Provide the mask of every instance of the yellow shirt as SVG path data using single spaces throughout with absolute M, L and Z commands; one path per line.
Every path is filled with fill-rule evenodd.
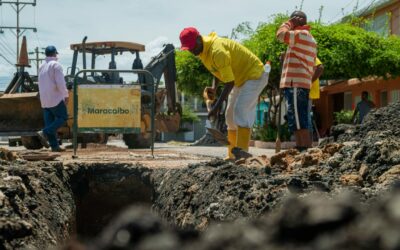
M 207 36 L 202 36 L 203 42 L 203 50 L 199 57 L 208 70 L 223 83 L 234 81 L 234 85 L 239 87 L 249 80 L 254 80 L 259 79 L 262 75 L 264 70 L 263 65 L 259 58 L 256 56 L 249 50 L 242 45 L 232 40 L 224 38 L 218 37 L 216 33 L 212 32 Z
M 309 98 L 312 99 L 319 99 L 320 97 L 320 85 L 319 78 L 312 83 L 312 85 L 309 94 Z M 317 57 L 315 61 L 315 66 L 321 65 L 322 64 L 320 60 Z

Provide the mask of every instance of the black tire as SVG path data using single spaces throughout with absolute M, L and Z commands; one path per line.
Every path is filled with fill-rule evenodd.
M 35 150 L 37 149 L 41 149 L 43 146 L 40 141 L 38 137 L 36 136 L 22 136 L 21 139 L 22 145 L 27 149 Z
M 142 133 L 140 134 L 123 134 L 123 139 L 125 143 L 126 147 L 127 145 L 129 149 L 145 148 L 149 148 L 151 145 L 151 134 L 149 133 Z

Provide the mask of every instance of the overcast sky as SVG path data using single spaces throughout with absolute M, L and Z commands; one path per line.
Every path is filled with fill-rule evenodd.
M 37 26 L 38 32 L 27 31 L 28 48 L 31 52 L 36 46 L 41 47 L 51 44 L 56 46 L 60 52 L 59 57 L 65 71 L 71 63 L 72 55 L 68 44 L 80 42 L 84 36 L 88 36 L 88 42 L 100 40 L 129 41 L 146 44 L 146 53 L 142 57 L 145 63 L 160 50 L 161 45 L 168 42 L 179 46 L 179 33 L 185 26 L 193 26 L 198 28 L 201 33 L 208 33 L 215 30 L 219 35 L 229 35 L 232 29 L 242 22 L 249 21 L 255 28 L 259 22 L 267 21 L 271 15 L 279 13 L 290 13 L 302 4 L 300 0 L 168 0 L 51 0 L 37 0 L 36 8 L 28 5 L 21 12 L 21 26 L 30 27 Z M 308 15 L 309 20 L 316 20 L 319 16 L 319 8 L 323 6 L 322 20 L 326 23 L 334 22 L 342 17 L 344 13 L 350 13 L 358 3 L 359 8 L 366 6 L 373 0 L 304 0 L 303 9 Z M 9 30 L 5 30 L 0 36 L 0 53 L 14 63 L 16 59 L 15 54 L 16 38 Z M 0 26 L 16 26 L 16 13 L 10 5 L 2 4 Z M 0 56 L 0 76 L 9 76 L 16 70 Z M 133 60 L 127 58 L 117 61 L 118 66 L 129 68 Z

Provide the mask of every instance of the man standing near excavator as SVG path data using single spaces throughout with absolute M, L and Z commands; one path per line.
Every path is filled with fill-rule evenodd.
M 215 117 L 221 108 L 224 101 L 228 98 L 228 102 L 225 115 L 228 129 L 228 159 L 234 159 L 232 152 L 233 147 L 237 147 L 244 151 L 248 151 L 251 129 L 255 121 L 256 113 L 256 105 L 260 94 L 268 82 L 268 73 L 264 72 L 264 68 L 262 63 L 255 55 L 242 45 L 232 40 L 219 37 L 214 31 L 207 36 L 201 36 L 198 30 L 192 27 L 187 27 L 180 32 L 181 49 L 190 51 L 193 55 L 198 56 L 205 66 L 218 80 L 224 84 L 224 88 L 221 94 L 209 113 L 208 117 Z M 207 88 L 205 91 L 215 92 L 216 88 Z
M 68 93 L 62 67 L 57 60 L 57 56 L 58 52 L 54 46 L 48 46 L 45 50 L 46 60 L 40 67 L 38 77 L 39 92 L 41 104 L 44 115 L 45 128 L 41 131 L 37 132 L 38 137 L 43 145 L 48 148 L 50 145 L 52 152 L 60 152 L 65 150 L 60 148 L 57 139 L 57 130 L 67 121 L 68 117 L 67 113 Z
M 307 149 L 312 143 L 310 134 L 308 128 L 308 118 L 309 92 L 311 87 L 317 51 L 317 44 L 310 32 L 310 26 L 307 25 L 307 17 L 305 13 L 301 11 L 294 11 L 289 20 L 281 25 L 276 34 L 278 40 L 288 45 L 284 60 L 280 86 L 283 89 L 288 108 L 287 113 L 289 129 L 294 133 L 296 140 L 296 148 L 300 151 Z

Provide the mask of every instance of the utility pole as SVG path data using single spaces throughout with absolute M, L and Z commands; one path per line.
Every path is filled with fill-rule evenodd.
M 39 52 L 39 48 L 37 47 L 36 47 L 34 52 L 30 52 L 27 54 L 31 55 L 34 54 L 36 55 L 35 59 L 29 59 L 29 62 L 35 61 L 37 71 L 37 75 L 38 75 L 39 67 L 40 63 L 44 60 L 44 58 L 40 58 L 39 55 L 40 54 L 44 54 L 44 52 Z
M 14 1 L 6 1 L 0 0 L 0 6 L 3 4 L 10 4 L 13 9 L 15 10 L 17 18 L 17 22 L 16 27 L 10 26 L 0 26 L 0 33 L 4 33 L 3 29 L 8 29 L 12 31 L 16 37 L 17 41 L 17 47 L 16 51 L 17 57 L 16 61 L 18 62 L 19 58 L 19 39 L 22 34 L 27 30 L 32 30 L 35 32 L 38 30 L 34 27 L 20 27 L 20 14 L 23 9 L 28 5 L 32 5 L 34 8 L 36 5 L 36 0 L 33 0 L 33 2 L 26 2 L 18 0 Z M 16 30 L 16 32 L 13 31 Z
M 319 14 L 318 23 L 321 24 L 322 16 L 324 7 L 322 4 L 321 7 L 319 9 Z

